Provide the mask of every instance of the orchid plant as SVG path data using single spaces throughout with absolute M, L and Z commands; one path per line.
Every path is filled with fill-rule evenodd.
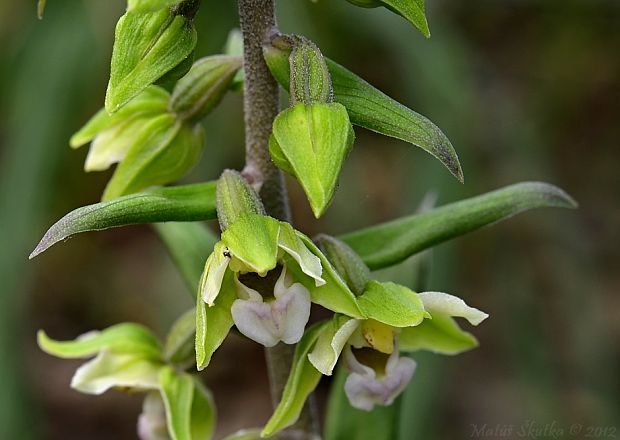
M 462 318 L 476 326 L 489 316 L 455 295 L 375 280 L 372 271 L 395 266 L 430 247 L 528 209 L 540 207 L 576 207 L 575 202 L 559 188 L 540 182 L 519 183 L 496 191 L 335 237 L 323 233 L 312 239 L 292 226 L 283 172 L 299 182 L 317 219 L 329 209 L 344 162 L 355 144 L 354 125 L 407 142 L 433 155 L 462 183 L 462 169 L 452 144 L 436 125 L 322 54 L 318 46 L 304 36 L 281 34 L 276 26 L 273 0 L 239 0 L 240 30 L 232 30 L 224 53 L 195 58 L 197 35 L 193 20 L 200 8 L 200 0 L 128 0 L 127 10 L 116 26 L 109 81 L 104 106 L 69 140 L 73 149 L 90 143 L 84 170 L 99 171 L 117 165 L 99 203 L 78 208 L 52 225 L 31 255 L 31 259 L 56 243 L 82 232 L 149 222 L 164 241 L 197 303 L 175 322 L 163 343 L 144 326 L 127 322 L 79 336 L 73 341 L 55 341 L 41 331 L 37 339 L 44 352 L 63 358 L 94 358 L 76 370 L 70 386 L 83 393 L 100 394 L 111 389 L 145 392 L 143 412 L 136 421 L 140 439 L 195 440 L 213 437 L 217 417 L 213 399 L 197 372 L 209 367 L 213 355 L 233 328 L 266 349 L 273 392 L 277 401 L 273 414 L 263 427 L 230 434 L 227 439 L 320 438 L 308 399 L 322 378 L 341 368 L 347 375 L 343 389 L 333 388 L 331 393 L 344 393 L 353 408 L 369 411 L 376 406 L 389 406 L 407 386 L 416 369 L 415 352 L 423 350 L 451 356 L 476 347 L 479 342 L 453 318 Z M 246 164 L 243 170 L 223 170 L 218 179 L 195 184 L 166 186 L 183 177 L 197 163 L 205 146 L 202 120 L 213 112 L 225 94 L 242 92 L 244 97 L 246 148 Z M 385 7 L 402 16 L 426 36 L 430 36 L 423 0 L 347 0 L 363 8 Z M 279 109 L 279 90 L 289 93 L 289 108 Z M 314 310 L 325 308 L 332 318 L 317 321 Z M 218 220 L 220 238 L 203 221 Z M 201 275 L 195 271 L 196 264 L 205 265 Z

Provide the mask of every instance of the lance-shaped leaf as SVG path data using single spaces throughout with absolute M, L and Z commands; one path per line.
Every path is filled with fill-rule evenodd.
M 261 433 L 261 437 L 268 437 L 289 426 L 297 420 L 300 414 L 306 399 L 319 383 L 322 374 L 310 363 L 307 356 L 322 330 L 329 322 L 316 324 L 308 329 L 305 334 L 296 346 L 295 353 L 290 373 L 280 401 L 274 412 Z
M 47 353 L 64 359 L 84 358 L 92 356 L 103 350 L 116 354 L 130 354 L 159 360 L 161 352 L 159 342 L 148 329 L 140 325 L 131 323 L 123 323 L 108 328 L 102 331 L 93 331 L 86 333 L 71 341 L 57 341 L 49 338 L 43 330 L 39 331 L 37 337 L 40 348 Z
M 273 133 L 269 142 L 269 148 L 272 159 L 277 166 L 297 178 L 307 196 L 314 214 L 318 218 L 323 215 L 333 197 L 342 165 L 352 146 L 355 137 L 345 107 L 337 103 L 318 103 L 310 105 L 299 103 L 280 113 L 276 118 L 273 125 Z
M 169 434 L 173 440 L 199 440 L 211 438 L 215 428 L 215 407 L 211 395 L 197 379 L 186 373 L 178 373 L 169 366 L 161 370 L 159 377 L 159 382 L 166 411 L 166 416 Z
M 164 8 L 168 8 L 176 5 L 180 3 L 185 0 L 128 0 L 128 5 L 127 10 L 137 12 L 152 12 L 157 11 Z
M 391 98 L 345 68 L 326 58 L 326 61 L 331 77 L 335 101 L 345 106 L 352 124 L 360 126 L 384 135 L 400 139 L 422 148 L 442 162 L 459 181 L 463 182 L 463 175 L 457 155 L 451 143 L 438 127 L 425 117 L 417 113 Z M 270 45 L 264 47 L 264 57 L 273 75 L 284 88 L 289 89 L 290 75 L 289 59 L 290 47 L 283 49 Z M 275 44 L 288 44 L 279 40 Z
M 46 233 L 29 257 L 32 258 L 44 251 L 54 244 L 67 239 L 78 233 L 103 230 L 110 228 L 134 224 L 174 221 L 189 221 L 208 220 L 216 218 L 215 199 L 215 182 L 204 183 L 173 187 L 153 189 L 142 193 L 133 194 L 109 201 L 86 206 L 77 209 L 66 215 L 52 226 Z
M 425 13 L 425 7 L 424 0 L 347 0 L 348 2 L 360 7 L 371 8 L 383 6 L 402 16 L 417 28 L 424 36 L 428 38 L 430 37 L 430 33 Z
M 196 33 L 191 20 L 182 15 L 175 15 L 168 7 L 155 12 L 143 13 L 129 11 L 119 20 L 116 29 L 111 65 L 111 72 L 105 102 L 106 110 L 111 113 L 115 112 L 143 90 L 186 59 L 194 49 L 197 40 Z
M 102 200 L 108 200 L 139 191 L 151 186 L 166 184 L 182 177 L 195 165 L 202 151 L 204 144 L 204 129 L 199 125 L 189 125 L 177 119 L 174 115 L 165 114 L 152 119 L 141 127 L 140 132 L 125 158 L 116 169 L 103 194 Z
M 197 291 L 204 266 L 204 261 L 213 250 L 215 244 L 218 240 L 214 233 L 210 231 L 206 225 L 198 222 L 170 222 L 166 223 L 157 223 L 153 225 L 159 236 L 165 244 L 175 265 L 182 276 L 193 298 Z M 204 198 L 203 202 L 208 202 Z
M 544 207 L 577 208 L 577 204 L 567 193 L 552 185 L 539 182 L 527 182 L 513 185 L 482 195 L 451 204 L 426 212 L 367 228 L 339 237 L 353 248 L 370 268 L 374 270 L 394 265 L 416 253 L 440 243 L 502 220 L 529 209 Z
M 169 106 L 170 111 L 176 114 L 180 119 L 198 121 L 206 116 L 221 100 L 229 88 L 237 72 L 242 66 L 242 57 L 234 56 L 216 55 L 203 58 L 195 62 L 189 71 L 176 85 L 173 91 Z

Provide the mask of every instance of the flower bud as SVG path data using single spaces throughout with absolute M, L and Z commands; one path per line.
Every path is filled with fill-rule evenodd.
M 196 32 L 190 18 L 183 15 L 178 15 L 168 8 L 164 8 L 155 12 L 141 13 L 129 11 L 119 20 L 115 33 L 115 39 L 112 56 L 110 79 L 106 94 L 105 107 L 108 112 L 112 113 L 118 110 L 147 87 L 154 83 L 185 60 L 193 52 L 197 39 Z
M 323 253 L 356 296 L 360 296 L 363 292 L 366 284 L 370 279 L 370 271 L 360 257 L 347 244 L 336 238 L 325 234 L 320 234 L 314 240 Z
M 232 224 L 243 214 L 256 214 L 265 215 L 265 211 L 261 200 L 256 192 L 239 172 L 232 170 L 225 170 L 218 181 L 216 193 L 217 214 L 220 225 L 222 231 L 226 230 L 228 226 Z
M 240 57 L 220 55 L 206 57 L 195 62 L 187 74 L 175 85 L 169 105 L 170 111 L 177 114 L 180 119 L 198 121 L 207 115 L 221 100 L 229 88 L 236 74 L 241 67 L 242 61 Z
M 325 61 L 320 51 L 316 45 L 307 39 L 302 39 L 300 43 L 296 44 L 289 58 L 290 70 L 290 91 L 292 100 L 292 104 L 299 102 L 306 104 L 321 103 L 328 103 L 333 101 L 333 91 L 331 83 L 331 78 Z

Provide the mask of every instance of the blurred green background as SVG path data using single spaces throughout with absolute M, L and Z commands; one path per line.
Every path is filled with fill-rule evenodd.
M 296 224 L 310 235 L 322 230 L 335 234 L 412 212 L 428 190 L 438 191 L 439 205 L 523 180 L 543 180 L 559 185 L 581 202 L 579 211 L 544 210 L 529 213 L 435 248 L 429 288 L 457 294 L 492 317 L 475 331 L 482 347 L 453 359 L 416 355 L 420 366 L 401 402 L 399 439 L 470 439 L 475 427 L 540 425 L 616 427 L 615 436 L 620 436 L 620 94 L 620 3 L 616 0 L 427 0 L 433 38 L 426 40 L 401 18 L 382 9 L 363 10 L 340 0 L 280 0 L 278 9 L 281 30 L 308 35 L 331 57 L 438 124 L 451 139 L 462 161 L 467 183 L 460 185 L 432 157 L 404 143 L 358 129 L 356 147 L 347 161 L 337 196 L 325 219 L 314 221 L 296 183 L 290 182 Z M 37 349 L 34 332 L 44 327 L 52 337 L 68 339 L 86 331 L 129 320 L 147 324 L 162 336 L 175 317 L 193 304 L 161 243 L 148 227 L 132 227 L 80 236 L 29 262 L 26 257 L 48 226 L 69 210 L 98 200 L 109 173 L 83 174 L 86 149 L 70 151 L 68 137 L 103 105 L 114 26 L 124 7 L 123 1 L 51 0 L 44 21 L 35 19 L 35 2 L 0 0 L 0 369 L 0 439 L 133 439 L 142 397 L 112 392 L 93 398 L 70 390 L 69 380 L 78 363 L 51 358 Z M 220 414 L 218 435 L 264 423 L 270 412 L 262 350 L 234 335 L 218 353 L 204 378 L 214 393 Z M 241 96 L 231 94 L 206 121 L 208 147 L 188 181 L 214 179 L 223 167 L 242 167 L 243 144 Z M 219 51 L 237 21 L 235 1 L 204 0 L 197 22 L 200 38 L 197 57 Z M 326 385 L 319 392 L 319 403 L 324 406 Z M 407 264 L 400 279 L 407 283 Z

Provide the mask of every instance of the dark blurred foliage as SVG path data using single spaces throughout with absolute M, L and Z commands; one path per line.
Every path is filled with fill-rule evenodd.
M 311 234 L 320 231 L 338 233 L 412 212 L 428 189 L 439 192 L 439 205 L 522 180 L 545 180 L 563 187 L 581 203 L 578 212 L 550 210 L 529 213 L 436 248 L 429 288 L 455 293 L 492 315 L 476 332 L 482 347 L 453 359 L 420 354 L 418 372 L 401 402 L 407 416 L 400 438 L 451 439 L 470 437 L 473 426 L 520 425 L 528 422 L 609 426 L 620 422 L 620 172 L 620 3 L 616 0 L 427 0 L 433 37 L 427 41 L 402 19 L 384 10 L 360 10 L 341 0 L 279 1 L 279 21 L 283 31 L 303 33 L 317 42 L 324 53 L 436 122 L 447 133 L 462 158 L 467 184 L 459 185 L 436 161 L 412 146 L 357 129 L 357 144 L 346 164 L 338 194 L 326 218 L 315 222 L 297 184 L 291 181 L 291 193 L 297 226 Z M 87 150 L 70 151 L 67 138 L 102 105 L 115 22 L 125 6 L 122 1 L 52 0 L 42 23 L 35 19 L 35 2 L 0 0 L 0 275 L 0 439 L 132 439 L 142 398 L 114 392 L 98 397 L 81 395 L 67 386 L 77 363 L 51 358 L 36 348 L 35 331 L 43 327 L 55 338 L 72 338 L 83 332 L 128 320 L 146 323 L 162 336 L 175 317 L 193 303 L 158 239 L 148 227 L 132 227 L 82 236 L 57 246 L 30 263 L 26 257 L 46 228 L 68 210 L 97 200 L 110 173 L 83 174 L 82 165 Z M 220 413 L 219 433 L 262 424 L 270 412 L 262 350 L 234 335 L 217 355 L 204 377 L 214 392 Z M 187 180 L 215 179 L 222 167 L 241 167 L 243 147 L 241 96 L 231 94 L 206 121 L 208 144 L 201 163 Z M 237 25 L 235 1 L 205 0 L 197 21 L 200 56 L 220 51 L 229 29 Z M 399 277 L 407 283 L 407 264 Z

